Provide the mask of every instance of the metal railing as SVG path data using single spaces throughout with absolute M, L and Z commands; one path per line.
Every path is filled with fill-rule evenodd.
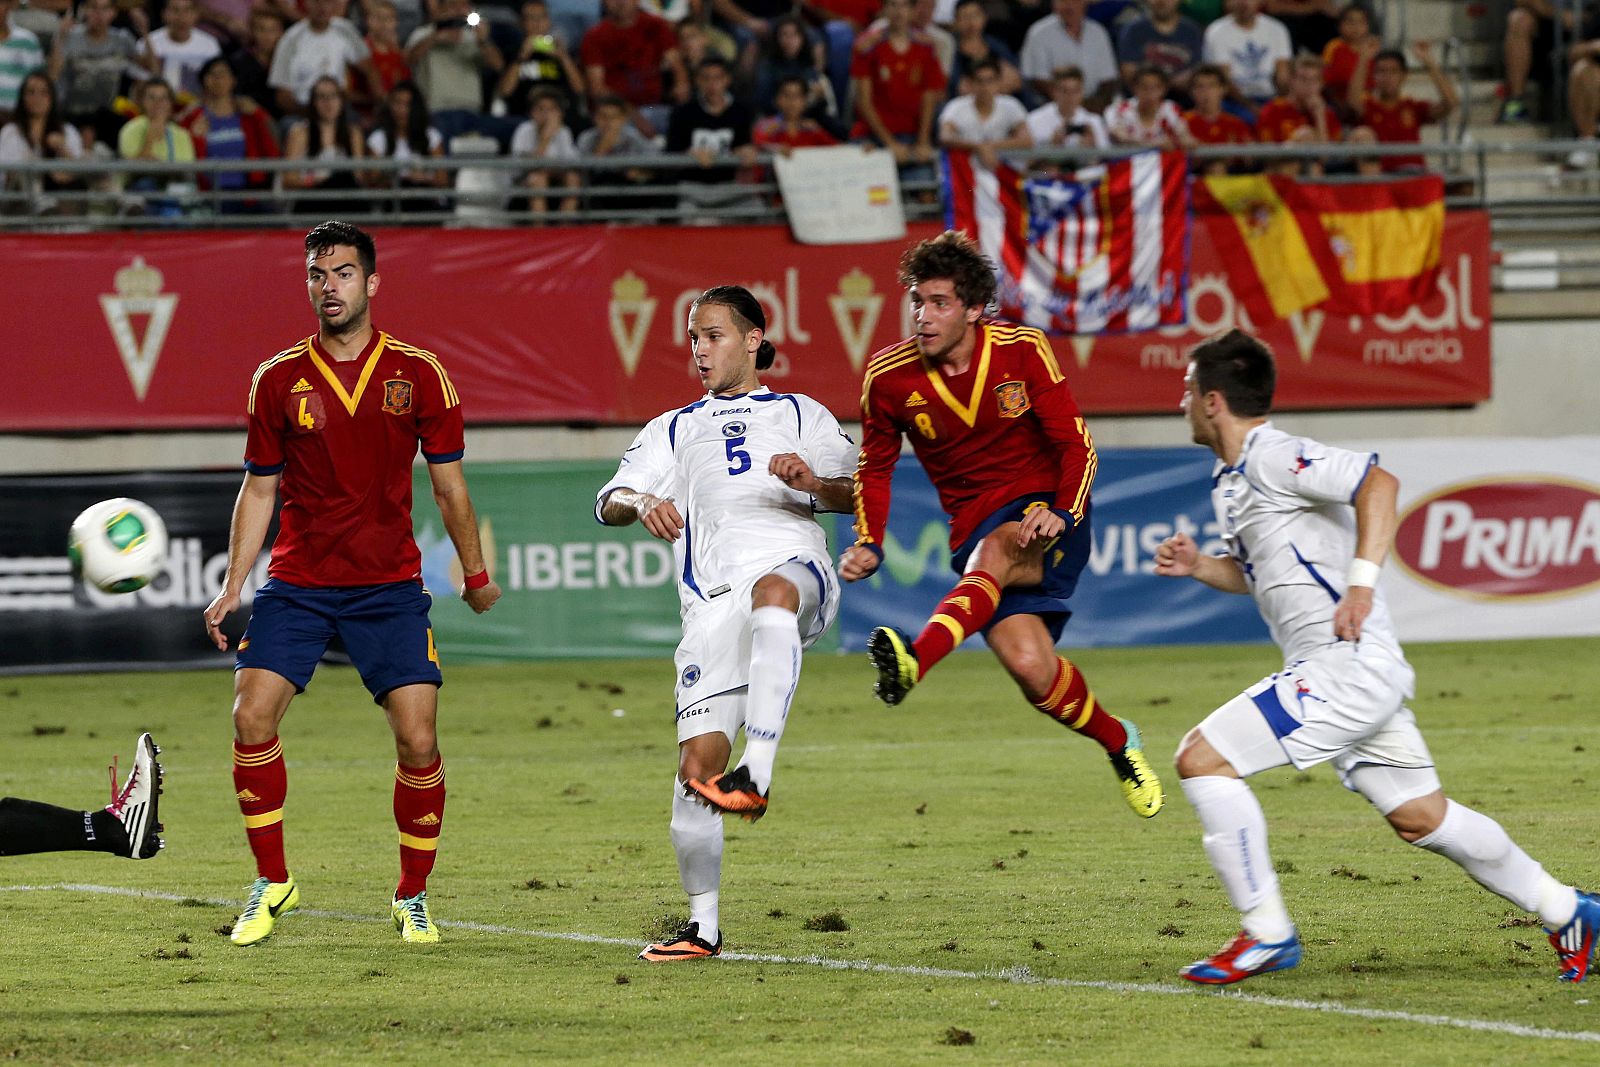
M 785 220 L 769 157 L 744 172 L 750 180 L 706 183 L 704 169 L 691 155 L 654 155 L 549 161 L 499 156 L 418 159 L 197 161 L 180 165 L 147 161 L 43 160 L 11 165 L 0 198 L 0 231 L 24 231 L 273 227 L 318 222 L 339 205 L 368 218 L 399 225 L 492 225 L 609 223 L 776 222 Z M 1486 208 L 1498 217 L 1570 215 L 1574 224 L 1592 229 L 1600 203 L 1600 170 L 1576 172 L 1562 181 L 1556 168 L 1490 169 L 1495 157 L 1564 157 L 1576 150 L 1594 150 L 1593 142 L 1552 140 L 1530 142 L 1288 146 L 1272 144 L 1202 146 L 1189 153 L 1196 166 L 1218 160 L 1254 166 L 1293 161 L 1322 163 L 1330 180 L 1364 180 L 1345 173 L 1360 159 L 1420 155 L 1448 180 L 1448 206 Z M 1005 154 L 1013 164 L 1079 167 L 1127 156 L 1138 150 L 1071 148 Z M 909 220 L 942 218 L 937 179 L 901 181 L 902 201 Z M 282 177 L 309 170 L 355 174 L 356 189 L 295 188 Z M 267 174 L 271 188 L 232 190 L 199 189 L 196 179 L 225 174 Z M 577 187 L 527 188 L 521 176 L 537 171 L 577 174 Z M 1511 179 L 1543 180 L 1552 186 L 1544 195 L 1496 192 L 1495 186 Z M 400 184 L 403 177 L 421 172 L 448 174 L 449 184 L 437 187 Z M 40 191 L 46 174 L 83 180 L 87 188 Z M 514 208 L 514 200 L 546 199 L 545 211 Z M 128 186 L 154 177 L 163 187 L 133 192 Z M 739 168 L 735 156 L 716 158 L 712 168 Z M 566 197 L 579 201 L 575 213 L 555 209 Z M 643 180 L 630 181 L 628 172 L 644 172 Z

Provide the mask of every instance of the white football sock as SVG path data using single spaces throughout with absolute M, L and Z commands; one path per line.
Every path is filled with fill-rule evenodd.
M 1577 904 L 1575 889 L 1558 882 L 1516 844 L 1496 821 L 1452 800 L 1447 800 L 1445 816 L 1436 830 L 1415 842 L 1416 846 L 1447 857 L 1459 865 L 1479 884 L 1525 910 L 1538 913 L 1547 927 L 1558 930 L 1572 920 Z
M 747 770 L 758 790 L 764 794 L 769 791 L 775 756 L 800 674 L 802 649 L 796 613 L 774 604 L 754 609 L 751 614 L 751 651 L 745 729 L 747 740 L 740 762 Z
M 1181 780 L 1182 789 L 1202 824 L 1204 848 L 1234 907 L 1240 912 L 1246 932 L 1264 943 L 1281 943 L 1294 936 L 1294 927 L 1281 898 L 1278 881 L 1268 850 L 1264 813 L 1249 786 L 1240 779 L 1221 776 L 1203 776 Z
M 684 783 L 675 779 L 670 832 L 679 867 L 681 885 L 689 897 L 690 920 L 700 924 L 699 936 L 712 944 L 716 944 L 718 933 L 718 896 L 724 839 L 722 815 L 698 801 L 684 797 Z

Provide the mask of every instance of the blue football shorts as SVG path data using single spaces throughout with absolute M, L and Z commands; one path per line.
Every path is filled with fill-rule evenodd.
M 257 590 L 248 627 L 237 652 L 236 667 L 269 670 L 289 680 L 299 693 L 304 691 L 331 638 L 337 634 L 376 702 L 381 703 L 390 691 L 412 684 L 442 685 L 442 677 L 429 619 L 431 596 L 418 582 L 399 582 L 357 587 L 315 588 L 294 585 L 272 578 Z
M 1054 640 L 1058 641 L 1071 615 L 1067 600 L 1073 595 L 1081 573 L 1088 561 L 1091 547 L 1091 508 L 1086 506 L 1083 520 L 1065 531 L 1045 549 L 1043 581 L 1035 586 L 1004 588 L 997 611 L 983 629 L 984 634 L 1004 618 L 1023 614 L 1040 616 Z M 982 540 L 1003 524 L 1022 520 L 1029 506 L 1037 502 L 1052 506 L 1054 499 L 1052 494 L 1030 494 L 1008 503 L 986 517 L 952 555 L 952 568 L 957 575 L 964 574 L 968 558 Z

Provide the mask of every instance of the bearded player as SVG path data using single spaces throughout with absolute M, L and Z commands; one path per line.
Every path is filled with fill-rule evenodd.
M 459 397 L 438 358 L 372 327 L 369 303 L 380 286 L 373 238 L 348 222 L 323 222 L 304 241 L 307 290 L 319 331 L 259 366 L 250 387 L 244 481 L 233 512 L 225 585 L 203 614 L 208 633 L 221 651 L 228 647 L 219 625 L 240 603 L 242 587 L 258 556 L 279 494 L 283 503 L 267 581 L 257 592 L 235 667 L 233 778 L 258 876 L 230 936 L 235 945 L 259 944 L 300 901 L 299 889 L 286 864 L 282 829 L 288 776 L 277 728 L 294 697 L 305 689 L 330 640 L 337 633 L 390 726 L 398 753 L 392 811 L 398 828 L 401 875 L 389 912 L 406 943 L 438 942 L 425 895 L 442 828 L 446 786 L 435 726 L 441 672 L 429 619 L 430 593 L 420 584 L 421 557 L 412 533 L 412 464 L 420 445 L 440 513 L 464 572 L 463 598 L 475 612 L 486 612 L 501 594 L 486 569 L 475 515 L 462 470 L 464 432 Z
M 881 564 L 893 472 L 906 436 L 933 483 L 951 523 L 952 568 L 961 577 L 915 639 L 883 626 L 870 634 L 869 653 L 879 676 L 874 691 L 887 704 L 899 704 L 936 664 L 971 635 L 980 632 L 1030 702 L 1040 711 L 1105 748 L 1129 806 L 1142 818 L 1157 815 L 1164 799 L 1160 782 L 1147 764 L 1137 727 L 1102 708 L 1079 670 L 1054 647 L 1071 613 L 1067 605 L 1090 554 L 1090 492 L 1097 465 L 1095 447 L 1043 332 L 983 316 L 996 291 L 993 268 L 969 237 L 949 231 L 911 247 L 900 261 L 900 282 L 908 287 L 918 333 L 874 355 L 866 369 L 863 396 L 863 443 L 854 486 L 858 541 L 840 558 L 840 576 L 851 583 L 871 576 Z

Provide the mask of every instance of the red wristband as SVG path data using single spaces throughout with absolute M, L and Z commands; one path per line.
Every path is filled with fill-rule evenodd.
M 473 574 L 464 575 L 463 583 L 465 590 L 471 591 L 482 588 L 489 584 L 490 577 L 486 569 Z

